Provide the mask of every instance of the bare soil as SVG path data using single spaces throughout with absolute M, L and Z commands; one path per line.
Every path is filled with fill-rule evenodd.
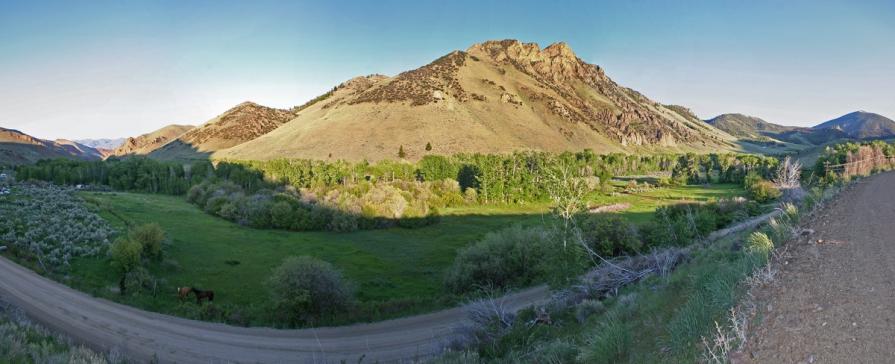
M 757 291 L 755 296 L 761 321 L 752 333 L 742 359 L 734 362 L 779 363 L 891 363 L 895 358 L 895 254 L 895 173 L 885 173 L 859 181 L 839 196 L 807 225 L 816 232 L 789 245 L 781 260 L 781 271 L 773 283 Z

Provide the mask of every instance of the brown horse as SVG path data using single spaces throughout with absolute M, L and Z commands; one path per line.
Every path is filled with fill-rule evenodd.
M 201 304 L 203 299 L 207 299 L 210 303 L 214 301 L 214 291 L 210 290 L 205 291 L 198 289 L 193 288 L 192 291 L 196 296 L 197 304 Z
M 189 287 L 178 287 L 177 290 L 179 300 L 182 302 L 186 299 L 191 292 L 193 292 L 193 289 Z

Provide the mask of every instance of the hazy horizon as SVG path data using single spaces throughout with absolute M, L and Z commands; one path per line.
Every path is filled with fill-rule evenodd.
M 880 1 L 853 3 L 842 1 L 689 2 L 685 7 L 669 1 L 626 3 L 560 2 L 545 10 L 540 2 L 519 2 L 510 7 L 496 2 L 414 3 L 391 1 L 374 3 L 298 4 L 274 2 L 105 2 L 79 3 L 39 1 L 22 4 L 0 3 L 0 126 L 48 139 L 118 138 L 142 134 L 168 124 L 200 124 L 247 99 L 268 106 L 284 108 L 302 104 L 352 77 L 374 73 L 391 75 L 417 68 L 447 53 L 487 40 L 512 38 L 545 46 L 556 41 L 566 41 L 582 60 L 599 65 L 619 84 L 636 89 L 657 102 L 687 106 L 704 119 L 724 113 L 743 113 L 785 125 L 810 126 L 860 109 L 895 118 L 891 89 L 895 81 L 895 22 L 895 3 Z

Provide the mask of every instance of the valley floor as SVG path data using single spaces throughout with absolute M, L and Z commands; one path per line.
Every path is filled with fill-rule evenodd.
M 191 318 L 254 326 L 272 326 L 277 323 L 270 317 L 265 282 L 272 269 L 288 256 L 311 255 L 335 264 L 355 284 L 361 305 L 346 316 L 328 318 L 318 325 L 331 325 L 380 320 L 451 307 L 465 299 L 448 293 L 443 287 L 444 272 L 451 264 L 458 250 L 480 239 L 486 234 L 515 224 L 530 225 L 551 223 L 547 204 L 530 204 L 523 206 L 478 206 L 447 209 L 438 224 L 415 229 L 396 228 L 345 233 L 321 232 L 296 232 L 250 229 L 207 214 L 179 197 L 125 193 L 85 193 L 81 196 L 99 208 L 99 214 L 120 229 L 126 225 L 153 222 L 160 224 L 171 240 L 171 246 L 165 249 L 167 259 L 176 261 L 176 269 L 164 264 L 154 263 L 149 270 L 162 281 L 158 293 L 122 297 L 117 292 L 117 274 L 104 257 L 81 258 L 74 261 L 66 284 L 93 295 L 151 311 Z M 713 185 L 659 188 L 635 194 L 595 195 L 590 197 L 591 205 L 630 204 L 620 215 L 641 224 L 650 220 L 657 206 L 684 200 L 706 200 L 742 195 L 742 188 L 734 185 Z M 180 303 L 175 296 L 175 287 L 189 286 L 216 290 L 215 308 L 224 312 L 203 312 L 193 303 Z

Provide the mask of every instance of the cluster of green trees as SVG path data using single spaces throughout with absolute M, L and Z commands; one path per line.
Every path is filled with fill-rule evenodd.
M 116 239 L 109 248 L 109 255 L 112 264 L 121 275 L 119 283 L 120 294 L 135 294 L 144 289 L 154 290 L 159 285 L 146 267 L 150 260 L 161 260 L 163 253 L 163 243 L 165 239 L 165 233 L 159 225 L 154 223 L 150 223 L 137 226 L 130 230 L 127 234 Z
M 187 194 L 187 200 L 210 214 L 250 227 L 259 228 L 272 228 L 296 231 L 324 231 L 347 232 L 396 226 L 412 228 L 431 224 L 438 221 L 437 209 L 429 205 L 430 200 L 410 194 L 396 188 L 392 184 L 370 185 L 365 193 L 344 193 L 340 190 L 334 190 L 317 201 L 310 201 L 314 196 L 310 193 L 305 198 L 295 189 L 288 186 L 281 186 L 275 189 L 261 189 L 253 193 L 247 193 L 245 189 L 233 182 L 222 179 L 214 181 L 208 180 L 192 187 Z
M 702 184 L 710 182 L 743 184 L 748 174 L 753 173 L 765 178 L 770 178 L 777 168 L 780 162 L 777 158 L 746 154 L 734 154 L 730 153 L 716 154 L 697 154 L 690 153 L 679 155 L 672 171 L 672 179 L 678 184 Z
M 876 171 L 892 169 L 895 165 L 895 145 L 880 141 L 858 143 L 848 142 L 826 147 L 814 166 L 814 175 L 828 182 L 840 179 L 845 179 L 855 176 L 866 176 Z
M 248 169 L 239 164 L 221 162 L 214 165 L 208 161 L 197 161 L 189 164 L 134 157 L 136 158 L 111 158 L 104 161 L 81 161 L 65 159 L 42 160 L 32 165 L 21 165 L 16 168 L 16 175 L 21 180 L 40 180 L 52 182 L 58 185 L 93 185 L 110 186 L 114 190 L 175 195 L 183 195 L 193 186 L 208 180 L 228 180 L 251 192 L 266 188 L 274 188 L 277 184 L 267 180 L 260 171 Z
M 399 225 L 417 226 L 435 222 L 438 208 L 467 203 L 496 204 L 515 204 L 550 200 L 549 192 L 556 179 L 556 166 L 563 166 L 563 178 L 586 181 L 591 189 L 604 185 L 615 175 L 629 175 L 671 172 L 673 181 L 680 183 L 726 182 L 742 183 L 748 173 L 770 176 L 779 162 L 774 158 L 733 154 L 683 154 L 631 155 L 619 154 L 599 155 L 586 150 L 578 153 L 517 152 L 510 154 L 461 154 L 450 156 L 427 155 L 415 164 L 404 161 L 361 162 L 301 160 L 237 161 L 198 161 L 187 165 L 144 158 L 130 158 L 91 162 L 56 159 L 16 168 L 18 178 L 50 181 L 59 184 L 107 185 L 117 190 L 178 195 L 190 194 L 190 200 L 210 213 L 251 226 L 297 230 L 324 230 L 343 231 Z
M 389 161 L 352 163 L 343 161 L 331 162 L 304 160 L 284 160 L 232 162 L 263 173 L 267 178 L 300 188 L 329 187 L 339 184 L 346 185 L 364 181 L 425 181 L 456 180 L 463 192 L 473 188 L 477 202 L 488 204 L 500 203 L 509 204 L 546 200 L 551 167 L 560 164 L 573 166 L 573 178 L 597 177 L 605 181 L 615 175 L 649 174 L 659 172 L 672 172 L 680 183 L 726 182 L 741 183 L 748 172 L 756 171 L 762 174 L 770 174 L 778 163 L 775 158 L 739 154 L 679 155 L 672 154 L 638 155 L 615 154 L 599 155 L 589 150 L 576 153 L 518 152 L 510 154 L 461 154 L 450 156 L 428 155 L 415 163 Z
M 446 273 L 445 286 L 449 291 L 460 294 L 484 290 L 509 288 L 526 286 L 538 281 L 561 282 L 580 273 L 594 264 L 593 253 L 607 259 L 621 256 L 642 254 L 659 247 L 684 246 L 721 228 L 761 213 L 761 208 L 757 203 L 739 198 L 700 203 L 683 203 L 658 207 L 655 220 L 641 226 L 635 225 L 622 217 L 611 213 L 578 213 L 572 217 L 577 237 L 582 244 L 570 243 L 564 246 L 561 229 L 543 226 L 525 227 L 515 226 L 488 234 L 482 240 L 461 250 Z

